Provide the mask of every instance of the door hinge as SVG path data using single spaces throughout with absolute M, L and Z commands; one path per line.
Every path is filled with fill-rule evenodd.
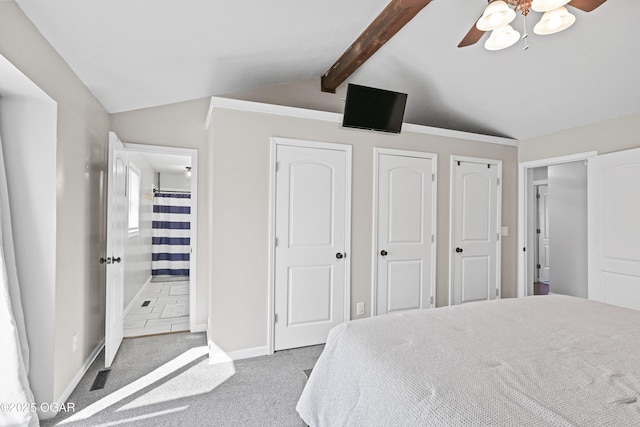
M 536 198 L 539 199 L 541 198 L 539 193 L 538 195 L 537 193 Z
M 496 288 L 496 297 L 499 296 L 499 290 L 500 289 Z
M 276 313 L 274 313 L 274 323 L 277 323 L 278 321 L 278 314 Z
M 522 251 L 525 252 L 526 252 L 526 247 L 523 247 Z
M 536 232 L 537 234 L 541 234 L 541 230 L 539 229 L 537 229 Z
M 459 161 L 457 161 L 457 165 L 460 166 L 461 164 L 461 162 Z
M 540 269 L 541 267 L 541 265 L 539 264 L 537 264 L 537 268 Z
M 500 178 L 497 178 L 497 186 L 501 185 L 500 184 Z
M 433 307 L 434 302 L 434 298 L 432 295 L 430 298 L 430 303 Z
M 491 164 L 487 164 L 487 168 L 491 169 L 489 168 L 491 168 Z
M 500 241 L 500 234 L 498 231 L 497 236 L 497 241 Z
M 432 234 L 431 237 L 431 243 L 434 243 L 435 241 L 435 235 Z
M 275 171 L 278 172 L 280 168 L 280 162 L 276 162 L 275 165 Z
M 280 240 L 276 237 L 275 239 L 274 246 L 277 247 L 278 247 L 279 241 Z

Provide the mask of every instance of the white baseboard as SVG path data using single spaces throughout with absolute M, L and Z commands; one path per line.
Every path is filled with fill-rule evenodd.
M 193 333 L 206 332 L 207 330 L 207 324 L 205 323 L 201 323 L 203 324 L 196 324 L 194 327 L 190 328 L 190 332 Z
M 142 293 L 152 280 L 152 276 L 149 276 L 145 283 L 136 294 L 132 300 L 130 302 L 124 311 L 123 316 L 123 318 L 127 316 L 130 311 L 134 306 L 134 302 L 138 301 L 138 297 L 141 296 Z
M 244 359 L 255 357 L 268 355 L 268 346 L 263 346 L 244 349 L 227 352 L 225 352 L 212 342 L 209 340 L 209 354 L 210 364 L 213 364 L 227 362 Z
M 56 400 L 57 407 L 61 407 L 62 404 L 65 403 L 89 369 L 100 353 L 104 347 L 105 343 L 103 338 L 94 349 L 93 351 L 83 364 L 78 372 L 67 387 L 63 392 L 61 396 Z M 51 417 L 56 414 L 50 411 Z

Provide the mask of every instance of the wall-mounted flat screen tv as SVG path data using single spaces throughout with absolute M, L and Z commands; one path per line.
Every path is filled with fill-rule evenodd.
M 395 133 L 400 133 L 403 120 L 404 112 L 407 98 L 407 94 L 400 93 L 371 87 L 349 84 L 347 90 L 344 114 L 343 117 L 343 126 L 348 127 Z

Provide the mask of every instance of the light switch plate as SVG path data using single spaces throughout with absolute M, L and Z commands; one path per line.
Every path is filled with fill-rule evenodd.
M 504 236 L 508 236 L 509 234 L 509 230 L 508 226 L 502 226 L 501 229 L 501 235 Z

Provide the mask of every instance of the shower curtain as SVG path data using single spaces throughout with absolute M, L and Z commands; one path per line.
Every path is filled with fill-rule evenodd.
M 28 382 L 29 360 L 29 351 L 17 273 L 13 241 L 6 174 L 2 145 L 0 140 L 0 345 L 2 349 L 0 353 L 0 365 L 2 369 L 2 381 L 0 385 L 0 404 L 4 406 L 8 404 L 13 406 L 0 408 L 0 426 L 26 426 L 33 427 L 39 425 L 38 416 L 31 409 L 35 407 L 35 401 Z
M 189 276 L 190 246 L 190 229 L 191 197 L 190 193 L 168 192 L 156 192 L 154 196 L 153 217 L 152 258 L 152 275 Z

